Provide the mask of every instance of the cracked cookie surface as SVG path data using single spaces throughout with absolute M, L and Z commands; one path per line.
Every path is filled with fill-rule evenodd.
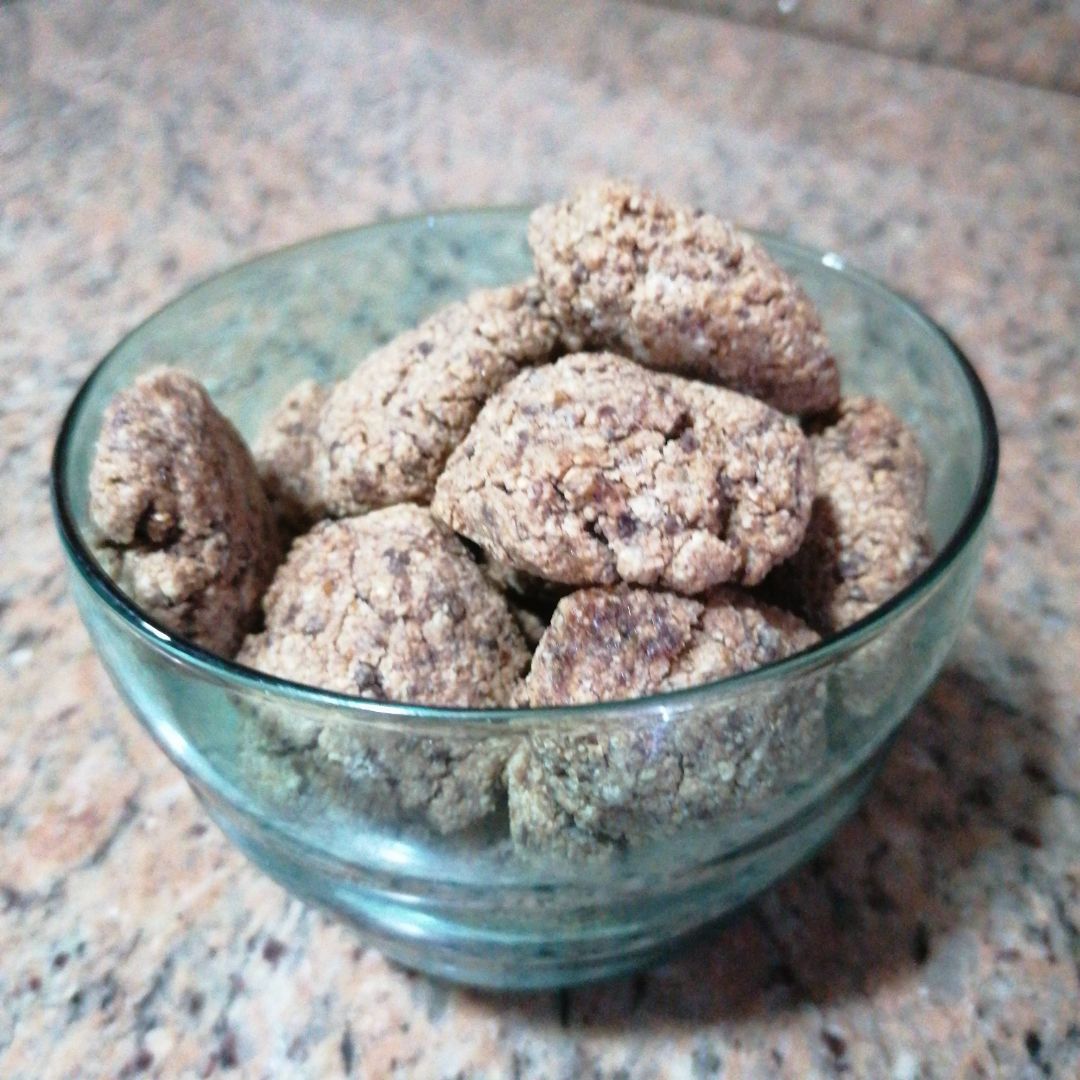
M 655 712 L 575 723 L 569 715 L 562 730 L 536 730 L 514 754 L 508 766 L 511 830 L 519 848 L 568 855 L 592 855 L 635 844 L 669 827 L 710 818 L 761 799 L 817 760 L 823 748 L 824 732 L 819 681 L 813 677 L 752 703 L 672 705 L 672 715 L 661 723 Z M 698 599 L 639 589 L 582 589 L 562 601 L 536 652 L 526 684 L 526 698 L 531 706 L 554 706 L 629 699 L 692 686 L 753 669 L 799 652 L 817 642 L 819 636 L 797 617 L 731 588 L 719 588 Z
M 133 601 L 170 630 L 221 656 L 231 657 L 258 614 L 259 600 L 278 563 L 280 548 L 272 513 L 247 447 L 198 382 L 181 371 L 164 368 L 148 372 L 114 397 L 105 412 L 90 475 L 90 512 L 103 565 Z
M 798 547 L 808 519 L 813 488 L 812 464 L 807 441 L 796 422 L 748 396 L 652 371 L 612 354 L 577 354 L 520 374 L 489 400 L 438 481 L 432 507 L 434 514 L 484 549 L 487 555 L 520 571 L 567 585 L 613 584 L 621 580 L 694 594 L 725 580 L 753 584 Z
M 774 574 L 777 593 L 791 598 L 807 619 L 824 632 L 838 631 L 868 615 L 914 579 L 928 564 L 932 548 L 925 511 L 926 464 L 914 433 L 882 403 L 867 397 L 845 398 L 836 413 L 816 425 L 810 440 L 815 464 L 816 493 L 804 543 L 795 555 Z
M 755 396 L 788 413 L 809 414 L 833 407 L 839 399 L 839 375 L 816 309 L 796 282 L 772 260 L 760 245 L 719 218 L 683 207 L 625 183 L 606 181 L 585 186 L 573 198 L 538 208 L 530 218 L 529 237 L 538 275 L 569 349 L 613 349 L 648 366 L 712 382 Z

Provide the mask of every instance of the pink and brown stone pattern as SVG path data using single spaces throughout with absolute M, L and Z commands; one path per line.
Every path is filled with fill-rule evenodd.
M 712 13 L 757 25 L 787 30 L 889 54 L 952 67 L 1080 95 L 1080 7 L 1072 0 L 985 0 L 976 4 L 961 0 L 922 0 L 916 3 L 891 3 L 886 0 L 668 0 L 671 6 Z
M 0 6 L 0 353 L 3 564 L 0 573 L 0 830 L 0 1076 L 17 1078 L 110 1076 L 599 1077 L 1067 1077 L 1080 1071 L 1080 631 L 1078 342 L 1080 322 L 1080 113 L 1071 97 L 702 17 L 617 2 L 423 5 L 113 0 L 107 3 Z M 997 404 L 1005 448 L 985 576 L 961 648 L 910 720 L 866 806 L 824 850 L 708 944 L 643 976 L 574 992 L 512 997 L 458 991 L 403 972 L 251 869 L 208 822 L 181 779 L 122 706 L 99 667 L 67 595 L 45 496 L 48 456 L 59 417 L 79 382 L 114 339 L 186 284 L 241 257 L 332 228 L 422 208 L 553 198 L 589 174 L 626 175 L 737 218 L 839 252 L 924 302 L 971 353 Z

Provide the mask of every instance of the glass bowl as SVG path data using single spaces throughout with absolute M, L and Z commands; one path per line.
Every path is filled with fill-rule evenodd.
M 347 920 L 390 958 L 460 983 L 530 989 L 610 976 L 651 963 L 697 932 L 728 915 L 812 853 L 857 806 L 879 768 L 902 719 L 938 672 L 969 608 L 979 571 L 997 464 L 997 436 L 990 404 L 971 367 L 950 339 L 913 305 L 833 256 L 767 237 L 759 238 L 815 299 L 842 364 L 845 392 L 864 391 L 885 400 L 917 432 L 929 462 L 928 513 L 938 556 L 914 583 L 862 622 L 797 657 L 699 688 L 616 704 L 544 710 L 468 711 L 380 703 L 324 692 L 250 671 L 176 638 L 136 609 L 102 570 L 91 550 L 86 483 L 103 410 L 113 394 L 155 364 L 178 364 L 198 377 L 247 438 L 295 381 L 343 376 L 374 347 L 469 289 L 516 280 L 530 273 L 523 209 L 460 212 L 390 222 L 322 237 L 246 263 L 190 290 L 128 335 L 100 364 L 79 391 L 60 432 L 53 461 L 52 494 L 75 601 L 102 661 L 129 706 L 187 779 L 213 819 L 249 858 L 288 889 Z M 683 736 L 703 726 L 733 740 L 737 794 L 705 811 L 691 800 L 666 821 L 627 805 L 628 835 L 597 854 L 514 851 L 504 799 L 496 790 L 488 813 L 455 832 L 431 827 L 423 804 L 403 806 L 404 777 L 418 761 L 447 767 L 445 797 L 454 798 L 451 762 L 527 740 L 563 746 L 634 737 L 659 757 L 684 750 Z M 324 731 L 361 748 L 332 780 L 311 766 L 310 748 Z M 785 724 L 803 727 L 793 746 L 775 738 Z M 593 794 L 610 798 L 598 773 Z M 631 777 L 647 796 L 648 775 Z M 690 773 L 704 762 L 678 759 Z

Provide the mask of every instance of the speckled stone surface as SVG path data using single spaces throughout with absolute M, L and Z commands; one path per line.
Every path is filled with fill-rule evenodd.
M 894 55 L 938 63 L 1075 94 L 1080 92 L 1080 5 L 1074 0 L 921 0 L 897 3 L 886 0 L 667 0 L 673 6 L 717 14 L 761 25 L 814 35 Z
M 0 568 L 0 830 L 0 1074 L 6 1078 L 95 1076 L 620 1077 L 1072 1077 L 1080 1070 L 1080 558 L 1080 357 L 1080 112 L 1071 98 L 694 16 L 619 3 L 379 5 L 310 1 L 15 4 L 0 6 Z M 112 692 L 66 595 L 62 561 L 48 515 L 46 473 L 56 424 L 80 380 L 116 337 L 189 282 L 248 254 L 336 227 L 422 207 L 537 200 L 597 171 L 630 175 L 753 224 L 839 251 L 923 301 L 971 353 L 997 404 L 1004 440 L 1000 495 L 975 616 L 946 672 L 913 715 L 865 809 L 818 856 L 707 945 L 642 977 L 568 993 L 510 997 L 458 991 L 394 969 L 348 933 L 250 869 L 207 820 L 182 781 Z

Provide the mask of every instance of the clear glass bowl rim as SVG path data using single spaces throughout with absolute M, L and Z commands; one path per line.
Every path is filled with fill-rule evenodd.
M 925 570 L 902 591 L 861 620 L 803 652 L 752 671 L 681 690 L 625 700 L 586 705 L 514 709 L 449 708 L 377 701 L 320 689 L 258 672 L 220 657 L 178 637 L 148 617 L 122 593 L 99 564 L 78 527 L 64 487 L 74 425 L 97 378 L 129 340 L 166 311 L 188 300 L 207 285 L 346 234 L 381 231 L 456 217 L 528 212 L 522 205 L 458 209 L 393 218 L 367 225 L 353 226 L 307 238 L 236 263 L 193 284 L 126 333 L 91 371 L 71 402 L 58 433 L 51 462 L 50 491 L 57 527 L 64 549 L 83 581 L 142 641 L 180 665 L 239 693 L 271 694 L 296 703 L 347 712 L 357 720 L 380 724 L 407 719 L 411 725 L 439 727 L 451 723 L 464 735 L 462 724 L 521 728 L 532 722 L 548 724 L 560 717 L 578 722 L 590 716 L 599 719 L 652 708 L 686 709 L 743 694 L 762 683 L 785 680 L 824 665 L 879 634 L 934 586 L 975 537 L 992 503 L 999 462 L 998 430 L 989 397 L 970 361 L 946 331 L 913 302 L 871 276 L 826 253 L 759 230 L 742 230 L 779 250 L 822 263 L 828 271 L 846 277 L 862 289 L 880 294 L 938 338 L 964 376 L 978 416 L 981 444 L 978 481 L 958 525 Z

